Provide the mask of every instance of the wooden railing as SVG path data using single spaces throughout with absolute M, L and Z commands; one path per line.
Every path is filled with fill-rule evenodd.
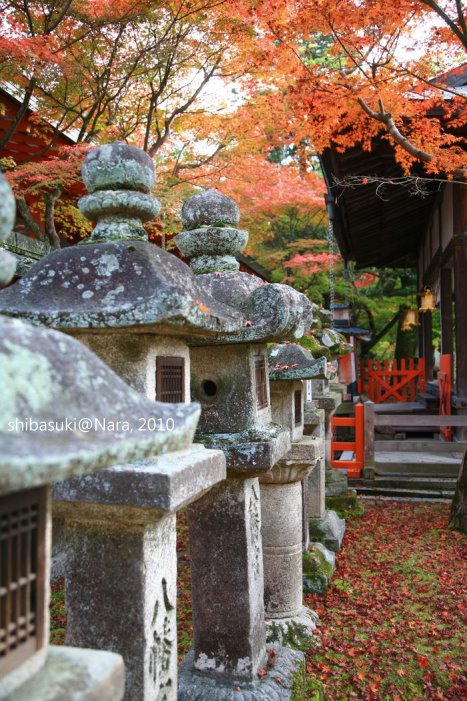
M 425 358 L 416 359 L 412 358 L 406 361 L 405 359 L 389 361 L 385 360 L 361 359 L 360 364 L 360 371 L 358 383 L 359 394 L 364 394 L 372 401 L 378 404 L 386 402 L 414 402 L 418 393 L 425 390 Z
M 374 402 L 369 401 L 364 403 L 365 409 L 364 417 L 365 421 L 365 449 L 364 456 L 365 468 L 373 468 L 375 463 L 375 447 L 378 451 L 399 452 L 429 452 L 434 454 L 463 453 L 467 446 L 467 442 L 448 442 L 432 440 L 413 439 L 409 440 L 378 440 L 375 444 L 375 427 L 397 427 L 401 429 L 428 428 L 467 427 L 467 415 L 459 415 L 445 416 L 426 414 L 378 414 L 375 410 Z
M 341 468 L 346 468 L 348 477 L 354 478 L 359 477 L 364 466 L 364 428 L 365 424 L 364 411 L 364 406 L 361 402 L 355 405 L 355 417 L 337 417 L 333 416 L 331 419 L 331 456 L 330 460 L 331 466 L 337 469 Z M 335 437 L 335 429 L 338 427 L 349 427 L 354 428 L 355 435 L 353 441 L 337 441 Z M 355 456 L 351 459 L 335 459 L 334 454 L 339 451 L 352 451 Z

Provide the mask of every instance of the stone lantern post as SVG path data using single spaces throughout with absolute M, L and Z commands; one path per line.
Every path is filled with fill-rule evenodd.
M 227 480 L 213 489 L 189 509 L 189 519 L 194 635 L 194 649 L 181 665 L 179 677 L 179 701 L 232 699 L 238 691 L 243 699 L 289 699 L 292 673 L 301 660 L 300 654 L 278 645 L 266 651 L 259 475 L 267 473 L 290 448 L 290 432 L 271 422 L 266 341 L 301 336 L 311 321 L 311 307 L 304 296 L 285 286 L 264 284 L 257 278 L 238 271 L 239 265 L 235 257 L 246 245 L 247 233 L 238 229 L 239 210 L 232 200 L 213 190 L 208 190 L 191 198 L 183 207 L 182 217 L 185 230 L 174 239 L 182 253 L 188 257 L 201 285 L 211 297 L 237 311 L 244 324 L 239 333 L 223 334 L 200 341 L 191 338 L 192 386 L 193 397 L 202 403 L 202 411 L 197 436 L 206 446 L 222 448 L 227 458 Z
M 306 349 L 296 344 L 287 343 L 270 347 L 268 353 L 272 411 L 273 420 L 288 428 L 292 443 L 290 451 L 278 461 L 272 470 L 260 477 L 263 530 L 263 540 L 265 579 L 265 605 L 269 639 L 300 644 L 313 633 L 317 616 L 303 606 L 302 559 L 304 541 L 303 530 L 308 531 L 306 502 L 303 498 L 303 485 L 316 468 L 322 448 L 320 439 L 303 435 L 304 419 L 304 380 L 323 378 L 327 376 L 325 357 L 315 360 Z
M 140 432 L 133 430 L 141 418 L 148 422 L 164 420 L 169 408 L 146 399 L 130 388 L 92 353 L 81 344 L 65 335 L 0 315 L 0 370 L 1 382 L 0 433 L 0 699 L 12 701 L 87 701 L 93 697 L 103 701 L 121 701 L 124 691 L 124 670 L 121 655 L 99 650 L 48 646 L 49 626 L 48 616 L 50 559 L 50 483 L 88 473 L 120 461 L 141 460 L 167 449 L 169 442 L 167 432 Z M 196 405 L 178 406 L 174 430 L 178 441 L 189 443 L 198 414 Z M 14 220 L 14 200 L 5 180 L 0 176 L 0 239 L 7 237 Z M 0 250 L 1 285 L 8 283 L 14 271 L 9 255 Z M 83 566 L 88 569 L 98 564 L 89 560 Z M 83 480 L 93 479 L 89 473 Z
M 175 513 L 225 478 L 225 457 L 221 451 L 190 445 L 199 411 L 194 405 L 183 406 L 189 399 L 190 360 L 187 339 L 193 336 L 204 337 L 219 333 L 237 333 L 244 323 L 237 311 L 209 296 L 183 261 L 149 243 L 141 222 L 157 213 L 159 205 L 148 193 L 154 181 L 154 166 L 146 152 L 121 144 L 103 146 L 87 155 L 82 173 L 90 194 L 79 202 L 84 214 L 98 223 L 90 238 L 76 246 L 55 251 L 35 265 L 18 283 L 0 293 L 0 309 L 7 314 L 66 331 L 85 343 L 134 389 L 152 399 L 161 400 L 158 421 L 147 422 L 144 417 L 133 429 L 142 433 L 158 433 L 165 455 L 154 459 L 118 465 L 96 475 L 61 482 L 54 487 L 54 515 L 64 519 L 66 550 L 66 594 L 68 609 L 67 643 L 119 651 L 123 655 L 127 669 L 125 700 L 130 701 L 177 699 L 176 593 L 176 546 Z

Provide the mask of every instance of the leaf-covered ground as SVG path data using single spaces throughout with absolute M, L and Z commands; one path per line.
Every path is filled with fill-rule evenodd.
M 307 673 L 325 683 L 327 701 L 462 701 L 467 698 L 466 653 L 466 623 L 467 539 L 446 528 L 449 507 L 444 504 L 429 504 L 377 501 L 365 503 L 365 516 L 349 518 L 343 551 L 338 555 L 338 567 L 331 587 L 325 596 L 308 595 L 305 602 L 319 613 L 321 621 L 316 631 L 315 644 L 307 653 Z M 189 564 L 186 521 L 182 514 L 178 526 L 178 611 L 179 657 L 183 657 L 191 646 L 192 633 Z M 62 642 L 65 620 L 62 591 L 63 582 L 55 584 L 51 605 L 52 639 L 55 644 Z
M 428 504 L 379 501 L 366 504 L 365 516 L 348 520 L 344 547 L 338 558 L 338 566 L 332 586 L 324 597 L 312 595 L 306 597 L 306 603 L 317 611 L 321 620 L 317 639 L 321 646 L 307 654 L 307 672 L 326 683 L 327 697 L 333 701 L 348 701 L 355 698 L 361 701 L 423 701 L 433 699 L 455 701 L 467 700 L 466 657 L 466 568 L 467 542 L 464 536 L 446 529 L 449 506 L 442 504 Z

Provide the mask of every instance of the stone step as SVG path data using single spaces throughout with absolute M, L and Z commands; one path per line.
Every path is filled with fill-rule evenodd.
M 416 452 L 436 454 L 457 453 L 461 458 L 467 447 L 467 443 L 455 442 L 449 442 L 433 439 L 429 440 L 412 438 L 411 440 L 381 440 L 378 438 L 375 442 L 375 450 L 379 452 Z
M 384 488 L 375 486 L 362 486 L 360 487 L 356 487 L 358 495 L 363 496 L 376 496 L 398 498 L 412 498 L 425 500 L 429 500 L 433 499 L 451 501 L 454 494 L 454 490 L 433 490 L 413 488 L 407 489 L 395 487 L 388 487 Z
M 373 479 L 367 479 L 363 478 L 355 479 L 351 479 L 350 486 L 355 489 L 372 487 L 380 489 L 391 489 L 395 488 L 400 489 L 412 489 L 432 491 L 454 491 L 456 483 L 456 478 L 446 478 L 433 476 L 427 477 L 413 477 L 405 475 L 390 475 L 386 476 L 377 476 Z
M 378 475 L 389 474 L 420 475 L 418 476 L 428 475 L 453 476 L 457 477 L 462 459 L 461 457 L 456 457 L 452 454 L 436 455 L 429 452 L 391 452 L 376 452 L 375 457 L 375 470 Z

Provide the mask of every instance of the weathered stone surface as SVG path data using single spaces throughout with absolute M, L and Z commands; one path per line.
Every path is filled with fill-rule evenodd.
M 8 182 L 0 171 L 0 241 L 4 241 L 10 234 L 15 222 L 16 210 L 15 201 L 10 186 Z
M 248 681 L 242 678 L 229 678 L 223 679 L 215 678 L 195 672 L 193 667 L 194 655 L 192 651 L 179 666 L 179 690 L 178 701 L 290 701 L 294 672 L 298 671 L 304 660 L 304 656 L 301 652 L 276 645 L 269 645 L 268 650 L 268 659 L 274 663 L 270 664 L 265 658 L 264 663 L 265 676 Z
M 52 646 L 48 650 L 47 662 L 43 668 L 18 688 L 10 693 L 6 688 L 0 691 L 0 699 L 11 701 L 35 701 L 39 699 L 43 701 L 119 701 L 123 698 L 124 670 L 122 658 L 114 653 L 84 649 L 74 649 L 66 647 L 56 647 Z
M 176 542 L 175 515 L 166 516 L 156 523 L 143 525 L 115 519 L 112 524 L 98 520 L 78 521 L 66 520 L 67 559 L 65 584 L 68 615 L 66 637 L 67 644 L 110 650 L 123 655 L 126 672 L 124 700 L 129 701 L 176 699 Z
M 308 478 L 307 507 L 309 518 L 322 519 L 325 514 L 325 467 L 324 458 L 320 457 L 316 462 L 314 469 L 309 473 Z
M 269 428 L 248 430 L 237 434 L 209 434 L 197 433 L 195 437 L 207 447 L 223 450 L 226 458 L 228 474 L 233 477 L 241 476 L 246 477 L 258 476 L 267 472 L 290 449 L 290 437 L 288 431 L 284 431 L 281 427 L 271 424 Z
M 239 264 L 235 256 L 242 252 L 248 241 L 248 232 L 229 227 L 222 228 L 218 226 L 206 226 L 189 231 L 185 231 L 177 235 L 175 239 L 177 246 L 183 255 L 191 259 L 190 267 L 197 273 L 222 272 L 239 270 Z
M 140 522 L 151 522 L 167 513 L 172 513 L 184 507 L 203 494 L 213 486 L 225 479 L 226 474 L 224 453 L 218 450 L 206 450 L 203 445 L 195 444 L 189 448 L 141 461 L 114 466 L 85 477 L 75 477 L 67 481 L 55 483 L 53 488 L 54 508 L 54 515 L 78 519 L 82 513 L 84 518 L 97 518 L 101 520 L 115 520 L 127 513 L 134 516 L 128 520 Z M 94 515 L 92 505 L 96 506 Z
M 302 380 L 280 380 L 278 381 L 270 381 L 271 407 L 271 412 L 273 421 L 283 426 L 289 430 L 292 442 L 299 442 L 303 436 L 303 422 L 304 388 Z M 296 403 L 295 398 L 298 391 L 300 394 L 300 413 L 296 417 Z
M 0 288 L 5 286 L 11 281 L 14 276 L 16 269 L 17 265 L 17 261 L 15 257 L 6 251 L 0 248 Z
M 255 361 L 262 359 L 267 368 L 266 348 L 264 344 L 236 344 L 224 346 L 194 347 L 191 350 L 191 369 L 192 373 L 191 388 L 193 399 L 200 402 L 202 409 L 198 429 L 199 434 L 237 434 L 251 430 L 266 431 L 270 429 L 271 417 L 270 402 L 258 410 L 257 405 L 255 374 Z M 234 444 L 255 440 L 254 436 L 248 437 L 236 436 Z M 259 434 L 256 440 L 260 440 Z
M 326 413 L 331 413 L 335 411 L 337 407 L 341 404 L 342 400 L 341 394 L 336 392 L 330 392 L 324 395 L 313 394 L 314 400 L 317 404 L 318 408 L 324 409 Z
M 347 474 L 345 470 L 341 470 L 330 467 L 325 470 L 325 480 L 326 484 L 325 491 L 325 497 L 338 496 L 336 495 L 346 494 L 349 490 Z
M 262 541 L 263 545 L 265 610 L 267 618 L 290 618 L 299 614 L 303 606 L 302 593 L 302 543 L 301 520 L 301 488 L 300 481 L 289 484 L 261 484 Z
M 292 462 L 313 465 L 321 454 L 322 447 L 320 439 L 310 436 L 304 436 L 298 441 L 293 441 L 290 450 L 283 460 L 286 462 Z
M 0 171 L 0 244 L 7 239 L 14 225 L 16 212 L 15 201 L 9 183 Z M 0 247 L 0 288 L 8 284 L 13 277 L 16 269 L 16 258 Z
M 334 552 L 339 552 L 341 547 L 345 532 L 345 523 L 344 519 L 339 518 L 335 512 L 327 509 L 323 519 L 309 519 L 310 539 L 313 542 L 321 542 L 330 550 Z
M 307 349 L 297 344 L 286 343 L 273 346 L 268 349 L 269 367 L 269 375 L 271 380 L 282 380 L 324 378 L 328 378 L 327 363 L 327 359 L 323 357 L 316 360 Z
M 12 491 L 65 478 L 72 474 L 94 470 L 121 460 L 141 459 L 156 453 L 183 448 L 191 442 L 199 413 L 198 405 L 174 405 L 150 402 L 131 389 L 81 344 L 66 336 L 49 330 L 35 328 L 23 322 L 2 317 L 0 321 L 0 367 L 3 401 L 0 413 L 0 430 L 2 445 L 0 460 L 0 492 Z M 154 421 L 154 430 L 140 431 L 141 418 Z M 171 430 L 167 429 L 169 418 Z M 159 421 L 163 430 L 158 430 Z
M 265 634 L 263 592 L 263 563 L 261 543 L 261 513 L 259 485 L 257 479 L 230 479 L 215 487 L 188 509 L 188 518 L 190 541 L 194 638 L 194 667 L 200 672 L 209 673 L 222 684 L 222 679 L 251 681 L 255 679 L 265 655 Z
M 274 466 L 272 470 L 261 477 L 261 503 L 263 527 L 262 531 L 265 581 L 265 603 L 266 617 L 273 620 L 268 626 L 268 641 L 276 641 L 291 645 L 295 639 L 311 636 L 314 625 L 314 620 L 303 606 L 302 579 L 303 519 L 302 481 L 314 467 L 317 451 L 316 440 L 308 437 L 297 443 L 293 443 L 290 451 Z
M 11 316 L 19 316 L 35 324 L 70 330 L 126 328 L 131 329 L 137 327 L 138 332 L 159 332 L 164 329 L 152 327 L 166 324 L 174 329 L 168 333 L 189 334 L 193 332 L 240 331 L 245 322 L 235 309 L 229 308 L 206 295 L 188 266 L 176 257 L 152 244 L 136 241 L 129 243 L 119 242 L 69 247 L 55 251 L 37 263 L 20 281 L 0 293 L 0 311 Z
M 303 589 L 305 593 L 313 593 L 324 594 L 328 588 L 330 580 L 335 570 L 335 554 L 326 548 L 324 544 L 317 542 L 310 545 L 309 549 L 303 553 Z
M 149 192 L 155 183 L 155 173 L 153 161 L 149 155 L 143 150 L 124 143 L 117 142 L 93 149 L 85 158 L 82 169 L 82 177 L 87 189 L 91 193 L 102 190 L 132 190 L 144 192 Z
M 193 229 L 203 226 L 232 226 L 236 227 L 240 220 L 240 211 L 234 200 L 213 189 L 207 189 L 202 192 L 189 198 L 184 204 L 182 208 L 182 220 L 183 224 L 186 229 Z
M 266 620 L 267 643 L 277 643 L 286 647 L 291 647 L 305 651 L 309 649 L 313 633 L 319 620 L 318 615 L 310 609 L 304 607 L 292 617 L 277 618 Z

